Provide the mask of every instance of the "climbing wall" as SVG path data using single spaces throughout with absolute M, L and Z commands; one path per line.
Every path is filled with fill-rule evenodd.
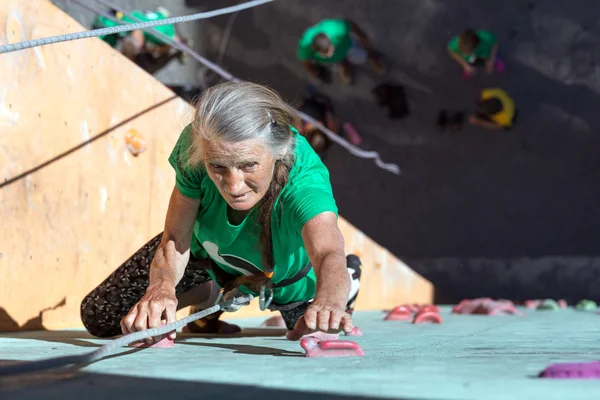
M 55 329 L 80 326 L 79 305 L 82 298 L 151 237 L 161 231 L 174 177 L 167 158 L 181 130 L 192 118 L 190 106 L 153 78 L 100 40 L 93 38 L 66 42 L 0 55 L 0 331 L 35 329 Z M 374 308 L 392 305 L 400 301 L 431 301 L 433 287 L 342 219 L 342 226 L 349 251 L 360 252 L 367 266 L 359 303 L 360 308 Z M 0 44 L 10 43 L 84 30 L 77 22 L 45 0 L 5 0 L 0 2 Z M 133 134 L 146 149 L 136 157 L 127 145 Z M 243 311 L 251 315 L 257 309 L 250 307 Z

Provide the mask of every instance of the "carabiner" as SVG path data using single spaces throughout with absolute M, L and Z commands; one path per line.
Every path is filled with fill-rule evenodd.
M 262 283 L 259 294 L 259 306 L 261 311 L 263 311 L 267 310 L 271 303 L 273 299 L 273 291 L 269 286 L 268 288 L 266 283 Z

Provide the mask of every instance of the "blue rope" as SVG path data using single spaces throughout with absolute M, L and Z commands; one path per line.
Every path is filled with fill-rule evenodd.
M 29 48 L 61 42 L 112 34 L 147 28 L 155 26 L 185 22 L 201 19 L 206 19 L 221 15 L 232 13 L 274 1 L 275 0 L 255 0 L 237 5 L 207 12 L 194 14 L 187 16 L 175 17 L 162 20 L 137 23 L 73 33 L 31 40 L 0 46 L 0 54 L 12 52 Z

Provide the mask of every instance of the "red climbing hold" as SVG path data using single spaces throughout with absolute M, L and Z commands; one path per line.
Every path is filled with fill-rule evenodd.
M 440 313 L 440 309 L 438 306 L 429 304 L 428 305 L 424 305 L 420 307 L 419 312 L 422 311 L 431 311 L 436 313 Z
M 363 332 L 361 331 L 359 327 L 356 326 L 355 325 L 351 331 L 352 332 L 347 333 L 346 336 L 363 336 Z
M 306 352 L 306 357 L 338 357 L 361 356 L 365 355 L 363 350 L 357 343 L 350 341 L 335 340 L 325 341 L 321 341 L 313 336 L 308 336 L 301 340 L 301 346 Z
M 393 309 L 389 313 L 385 318 L 385 320 L 396 320 L 405 321 L 410 320 L 410 319 L 412 312 L 407 306 L 401 305 L 403 306 L 398 306 Z
M 418 324 L 427 322 L 436 323 L 442 323 L 442 320 L 439 314 L 435 312 L 431 311 L 424 310 L 417 313 L 414 318 L 412 323 L 414 324 Z

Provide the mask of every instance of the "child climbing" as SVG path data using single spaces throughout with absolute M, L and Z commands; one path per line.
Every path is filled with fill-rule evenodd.
M 482 90 L 481 96 L 477 104 L 477 110 L 475 114 L 469 116 L 468 121 L 471 125 L 481 126 L 490 129 L 508 129 L 512 127 L 516 121 L 517 111 L 514 100 L 509 96 L 507 92 L 499 88 L 489 88 Z
M 139 30 L 135 30 L 130 32 L 122 32 L 114 34 L 100 36 L 100 38 L 146 70 L 152 73 L 166 65 L 172 58 L 178 58 L 181 63 L 185 63 L 185 53 L 178 51 L 171 52 L 172 47 L 163 40 L 147 32 Z M 159 7 L 154 11 L 133 11 L 129 14 L 137 20 L 124 15 L 116 10 L 111 10 L 110 13 L 113 18 L 127 23 L 131 23 L 155 21 L 165 19 L 169 17 L 169 13 L 164 7 Z M 187 44 L 189 40 L 181 36 L 173 24 L 167 24 L 154 27 L 153 28 L 172 39 Z M 93 29 L 112 27 L 120 24 L 104 16 L 98 15 L 93 23 Z
M 465 78 L 472 78 L 476 73 L 476 67 L 483 66 L 488 73 L 495 71 L 500 72 L 504 71 L 504 63 L 497 57 L 498 51 L 498 41 L 495 35 L 491 32 L 487 30 L 475 30 L 469 29 L 464 31 L 459 35 L 452 38 L 448 43 L 448 49 L 450 56 L 460 64 L 463 69 L 463 74 Z
M 326 19 L 307 29 L 300 38 L 297 50 L 297 56 L 308 73 L 322 81 L 327 81 L 325 66 L 330 64 L 336 68 L 344 84 L 350 84 L 352 80 L 350 64 L 359 65 L 369 61 L 378 74 L 383 74 L 385 70 L 382 60 L 375 52 L 365 32 L 354 22 L 342 19 Z

